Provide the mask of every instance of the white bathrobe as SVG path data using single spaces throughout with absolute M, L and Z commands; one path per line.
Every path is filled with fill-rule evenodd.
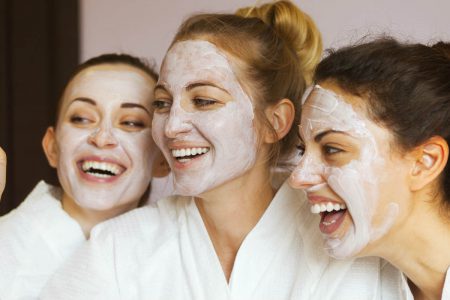
M 51 279 L 42 296 L 43 299 L 191 299 L 199 300 L 248 299 L 321 299 L 359 299 L 400 299 L 401 274 L 383 261 L 377 258 L 340 261 L 330 259 L 322 249 L 322 238 L 318 229 L 318 217 L 311 214 L 303 192 L 294 190 L 284 183 L 256 226 L 245 238 L 237 254 L 229 284 L 224 275 L 219 261 L 194 201 L 188 197 L 170 197 L 159 201 L 155 207 L 146 207 L 138 209 L 102 224 L 92 232 L 91 240 Z
M 442 300 L 450 300 L 450 268 L 446 271 L 446 276 L 443 289 L 442 292 Z M 403 276 L 402 281 L 402 286 L 404 299 L 409 300 L 414 300 L 414 298 L 407 281 L 407 277 Z
M 36 299 L 50 276 L 85 240 L 81 227 L 68 215 L 63 210 L 60 202 L 61 190 L 41 181 L 28 196 L 20 206 L 7 215 L 0 218 L 0 299 L 4 300 L 17 299 Z

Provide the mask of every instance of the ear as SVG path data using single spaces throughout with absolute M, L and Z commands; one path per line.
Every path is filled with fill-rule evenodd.
M 42 141 L 42 146 L 48 161 L 50 165 L 54 168 L 56 168 L 58 164 L 59 152 L 59 150 L 56 143 L 55 135 L 55 131 L 53 127 L 48 127 Z
M 416 191 L 422 189 L 429 184 L 435 181 L 443 171 L 448 161 L 449 153 L 449 147 L 445 139 L 439 136 L 436 136 L 429 139 L 424 143 L 415 149 L 412 153 L 414 160 L 414 164 L 411 173 L 411 190 Z
M 292 102 L 288 99 L 282 99 L 275 105 L 266 108 L 265 113 L 267 119 L 271 125 L 274 131 L 268 131 L 265 137 L 264 141 L 267 143 L 274 143 L 286 136 L 290 130 L 295 117 L 295 108 Z
M 155 147 L 155 151 L 158 151 L 155 158 L 153 165 L 153 169 L 152 171 L 153 177 L 155 177 L 159 178 L 167 176 L 170 172 L 170 167 L 167 161 L 162 153 L 159 149 L 160 148 Z

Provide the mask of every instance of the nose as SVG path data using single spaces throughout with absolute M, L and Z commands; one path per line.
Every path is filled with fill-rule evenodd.
M 297 166 L 291 174 L 289 178 L 289 183 L 293 188 L 300 189 L 307 189 L 313 186 L 320 184 L 324 182 L 324 175 L 323 177 L 324 166 L 322 166 L 320 162 L 316 162 L 310 157 L 304 155 Z
M 180 107 L 173 106 L 171 110 L 165 126 L 165 135 L 169 138 L 175 138 L 181 134 L 186 133 L 190 131 L 192 126 L 190 122 L 190 118 L 187 112 L 186 112 Z
M 112 130 L 113 129 L 108 126 L 99 126 L 89 135 L 88 140 L 89 143 L 99 148 L 110 148 L 115 147 L 118 143 L 118 142 L 112 131 Z

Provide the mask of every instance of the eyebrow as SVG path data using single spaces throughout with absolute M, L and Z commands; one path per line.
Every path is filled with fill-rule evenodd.
M 135 103 L 128 102 L 126 103 L 122 103 L 120 107 L 123 108 L 138 108 L 142 109 L 148 113 L 150 115 L 151 115 L 149 111 L 143 106 L 139 104 Z M 69 106 L 73 103 L 77 101 L 78 101 L 90 104 L 90 105 L 97 106 L 96 102 L 93 99 L 85 97 L 78 97 L 71 101 L 71 102 L 69 105 Z
M 158 90 L 156 89 L 161 89 L 165 91 L 167 91 L 167 90 L 163 84 L 159 83 L 155 85 L 157 86 L 154 87 L 154 91 Z
M 334 133 L 348 135 L 347 133 L 342 131 L 332 130 L 331 129 L 322 132 L 318 134 L 314 137 L 314 141 L 317 143 L 319 143 L 326 135 Z
M 93 99 L 85 97 L 78 97 L 74 99 L 69 103 L 69 106 L 73 103 L 77 101 L 85 102 L 86 103 L 90 104 L 94 106 L 96 106 L 96 102 Z
M 132 103 L 126 102 L 128 103 L 122 103 L 120 107 L 123 108 L 137 108 L 142 109 L 148 113 L 150 115 L 151 115 L 149 111 L 142 105 L 136 103 Z
M 208 86 L 216 88 L 221 90 L 228 94 L 230 93 L 225 89 L 213 83 L 209 82 L 195 82 L 197 83 L 193 83 L 189 84 L 185 87 L 187 91 L 189 91 L 195 88 L 199 87 Z

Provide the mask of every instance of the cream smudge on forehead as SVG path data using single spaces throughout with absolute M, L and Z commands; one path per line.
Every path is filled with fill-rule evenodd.
M 318 190 L 326 185 L 336 193 L 344 202 L 353 219 L 353 223 L 343 238 L 334 238 L 330 236 L 325 236 L 327 249 L 330 255 L 337 257 L 348 257 L 358 252 L 370 242 L 376 239 L 390 228 L 398 212 L 398 205 L 391 203 L 387 217 L 383 223 L 373 227 L 372 222 L 373 216 L 378 203 L 380 184 L 380 179 L 383 175 L 384 160 L 379 155 L 380 146 L 367 125 L 369 120 L 354 111 L 353 107 L 333 92 L 316 85 L 310 92 L 303 107 L 300 131 L 306 146 L 306 151 L 297 167 L 291 175 L 291 182 L 307 182 L 315 184 L 309 188 L 310 192 Z M 308 144 L 314 143 L 314 138 L 319 134 L 330 130 L 344 133 L 358 139 L 361 144 L 359 157 L 342 166 L 330 165 L 319 156 L 308 153 Z

